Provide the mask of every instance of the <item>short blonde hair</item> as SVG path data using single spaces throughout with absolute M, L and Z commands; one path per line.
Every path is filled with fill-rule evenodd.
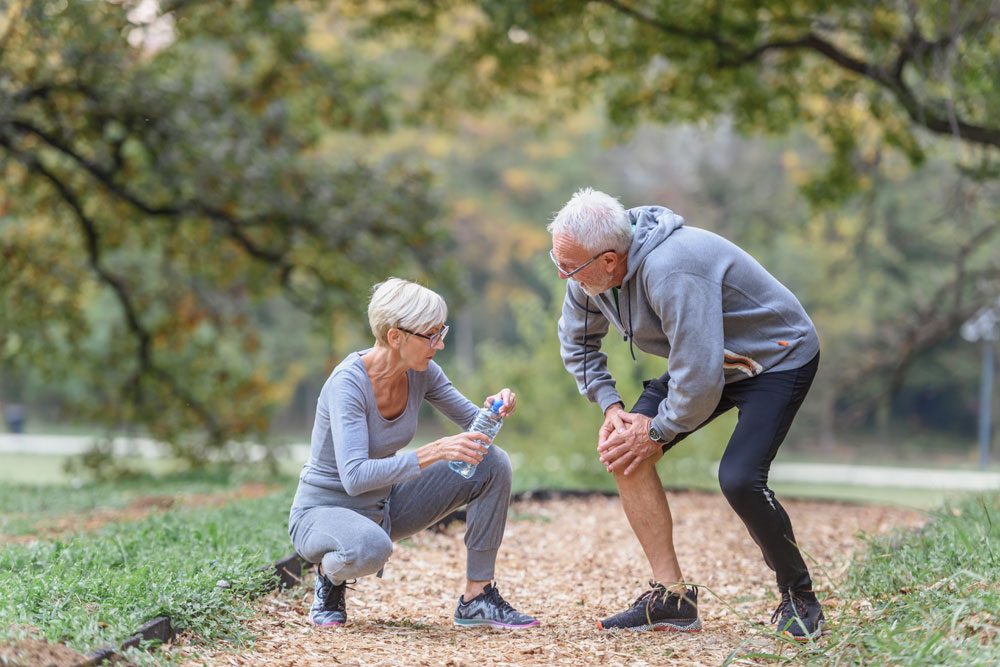
M 387 332 L 392 328 L 404 328 L 419 333 L 424 333 L 436 326 L 443 324 L 447 317 L 447 306 L 443 298 L 435 292 L 417 283 L 392 277 L 375 285 L 368 306 L 368 316 L 370 327 L 377 341 L 383 344 L 387 344 Z

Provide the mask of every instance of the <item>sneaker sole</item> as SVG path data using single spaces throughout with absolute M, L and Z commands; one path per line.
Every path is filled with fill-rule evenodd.
M 540 625 L 540 622 L 536 620 L 531 623 L 522 625 L 507 624 L 483 619 L 462 619 L 454 618 L 454 625 L 463 628 L 486 626 L 507 629 L 517 629 L 535 627 Z
M 605 628 L 600 620 L 597 621 L 597 625 L 600 630 L 611 632 L 615 632 L 619 630 L 636 631 L 663 631 L 686 632 L 698 632 L 702 630 L 702 625 L 700 619 L 694 619 L 693 621 L 679 622 L 671 622 L 665 621 L 657 622 L 651 625 L 643 625 L 639 626 L 615 628 Z
M 339 627 L 344 625 L 344 622 L 338 622 L 318 623 L 314 621 L 312 622 L 318 627 Z

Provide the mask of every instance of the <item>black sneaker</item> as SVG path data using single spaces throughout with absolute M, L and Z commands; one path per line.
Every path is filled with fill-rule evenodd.
M 800 593 L 784 591 L 782 595 L 782 600 L 772 615 L 771 622 L 777 624 L 777 630 L 797 641 L 803 642 L 818 639 L 821 635 L 830 633 L 825 624 L 825 620 L 821 606 L 813 593 Z
M 314 598 L 310 611 L 310 618 L 317 626 L 340 626 L 346 624 L 346 614 L 345 591 L 347 585 L 345 581 L 339 585 L 335 585 L 323 575 L 318 572 Z
M 700 631 L 702 627 L 697 611 L 697 588 L 688 588 L 684 594 L 668 593 L 663 585 L 650 581 L 650 588 L 637 599 L 628 610 L 599 621 L 598 626 L 601 630 L 615 631 L 622 629 L 640 631 L 652 630 L 659 631 L 669 630 L 687 632 Z
M 540 625 L 539 621 L 527 615 L 517 611 L 501 597 L 496 587 L 492 584 L 487 584 L 482 593 L 471 600 L 466 601 L 460 596 L 454 617 L 455 626 L 466 627 L 488 625 L 493 627 L 513 629 L 532 627 Z

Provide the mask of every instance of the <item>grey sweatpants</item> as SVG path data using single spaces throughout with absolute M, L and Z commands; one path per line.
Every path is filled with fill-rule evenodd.
M 295 550 L 309 562 L 322 564 L 323 572 L 334 584 L 379 572 L 394 550 L 392 544 L 425 529 L 456 509 L 467 504 L 467 526 L 464 540 L 467 548 L 466 577 L 472 581 L 493 580 L 497 553 L 503 537 L 509 504 L 512 474 L 509 456 L 497 446 L 491 446 L 472 478 L 466 479 L 449 469 L 446 461 L 440 461 L 423 470 L 420 476 L 392 486 L 388 499 L 388 507 L 358 507 L 332 506 L 328 503 L 311 505 L 300 491 L 290 515 L 290 533 Z M 351 505 L 349 496 L 344 504 Z

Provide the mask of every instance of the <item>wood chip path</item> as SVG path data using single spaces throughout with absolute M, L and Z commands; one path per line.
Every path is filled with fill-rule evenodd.
M 595 619 L 623 610 L 641 593 L 649 576 L 642 550 L 629 529 L 618 498 L 591 497 L 514 503 L 498 562 L 498 589 L 515 607 L 543 621 L 540 627 L 516 631 L 455 628 L 451 619 L 464 579 L 463 524 L 454 524 L 442 533 L 426 531 L 397 546 L 382 579 L 362 578 L 347 595 L 348 624 L 341 628 L 314 628 L 308 618 L 314 578 L 291 592 L 271 595 L 261 601 L 261 612 L 249 625 L 259 638 L 253 647 L 179 645 L 174 649 L 189 656 L 188 665 L 269 666 L 341 665 L 446 665 L 456 667 L 467 665 L 721 665 L 731 653 L 776 652 L 778 642 L 760 634 L 777 602 L 773 576 L 763 563 L 760 552 L 721 495 L 669 492 L 675 524 L 675 541 L 686 577 L 712 590 L 718 597 L 702 589 L 700 607 L 704 630 L 699 633 L 608 633 L 597 630 Z M 835 591 L 851 553 L 862 546 L 858 532 L 871 534 L 897 527 L 917 527 L 927 520 L 921 512 L 899 508 L 805 501 L 784 501 L 800 543 L 816 562 L 810 566 L 829 619 L 845 606 L 864 602 L 838 599 Z M 733 664 L 758 664 L 746 658 Z

